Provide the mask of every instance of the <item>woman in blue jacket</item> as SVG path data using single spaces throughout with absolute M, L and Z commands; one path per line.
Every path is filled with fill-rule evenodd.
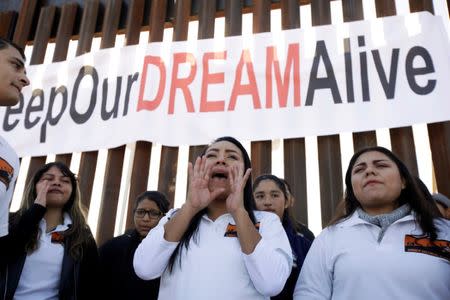
M 302 234 L 299 225 L 291 216 L 290 209 L 291 205 L 285 181 L 274 175 L 267 174 L 257 177 L 253 183 L 253 192 L 257 210 L 268 211 L 277 214 L 281 221 L 288 238 L 293 254 L 294 264 L 290 275 L 281 293 L 270 299 L 282 300 L 292 299 L 295 286 L 304 260 L 312 242 Z

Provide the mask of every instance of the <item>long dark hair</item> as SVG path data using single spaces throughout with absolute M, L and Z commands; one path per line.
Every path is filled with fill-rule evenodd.
M 357 159 L 364 153 L 374 151 L 379 152 L 385 155 L 394 162 L 399 170 L 401 176 L 404 181 L 405 187 L 401 192 L 397 200 L 399 205 L 402 205 L 408 203 L 413 211 L 416 213 L 416 219 L 424 233 L 429 234 L 431 239 L 436 239 L 437 235 L 437 230 L 432 219 L 438 217 L 437 207 L 433 207 L 431 202 L 426 199 L 426 195 L 422 192 L 413 176 L 412 176 L 404 163 L 394 154 L 389 150 L 383 147 L 377 146 L 362 149 L 354 154 L 351 159 L 346 172 L 345 181 L 346 189 L 344 197 L 344 210 L 339 209 L 336 216 L 332 220 L 329 225 L 333 225 L 350 216 L 357 208 L 361 206 L 354 193 L 351 181 L 352 169 Z
M 437 217 L 438 217 L 442 218 L 443 216 L 439 209 L 438 208 L 432 194 L 431 193 L 428 189 L 424 182 L 418 177 L 414 176 L 414 178 L 419 189 L 420 189 L 424 196 L 427 201 L 432 204 L 433 207 L 437 206 L 436 207 L 436 211 Z
M 181 267 L 181 254 L 184 247 L 186 252 L 189 248 L 189 244 L 192 238 L 197 242 L 198 227 L 200 223 L 202 216 L 207 212 L 207 208 L 205 208 L 199 212 L 192 218 L 186 231 L 181 238 L 179 243 L 174 251 L 170 257 L 168 267 L 170 272 L 172 272 L 175 263 L 177 259 L 177 257 Z M 203 156 L 209 148 L 212 145 L 219 142 L 224 141 L 230 142 L 239 148 L 243 156 L 244 164 L 244 171 L 251 167 L 251 162 L 247 152 L 240 142 L 233 137 L 225 136 L 216 139 L 204 149 L 201 155 Z M 251 179 L 246 182 L 244 189 L 244 206 L 249 215 L 251 220 L 255 225 L 256 221 L 253 211 L 255 208 L 255 204 L 253 196 Z
M 72 192 L 67 202 L 64 206 L 62 210 L 70 215 L 72 222 L 68 230 L 64 231 L 64 239 L 70 240 L 70 244 L 68 244 L 70 255 L 75 259 L 79 259 L 83 256 L 82 249 L 83 244 L 89 241 L 92 237 L 92 236 L 86 221 L 86 214 L 85 210 L 82 206 L 80 199 L 80 192 L 77 179 L 75 175 L 64 163 L 58 162 L 53 162 L 45 165 L 38 169 L 29 183 L 26 187 L 20 208 L 17 213 L 13 215 L 12 222 L 13 226 L 18 223 L 21 217 L 26 211 L 32 207 L 37 196 L 36 185 L 44 174 L 53 167 L 58 168 L 64 176 L 67 176 L 70 180 L 72 188 Z M 37 225 L 32 231 L 31 238 L 26 245 L 24 250 L 28 253 L 34 251 L 39 247 L 38 243 L 39 237 L 39 226 Z

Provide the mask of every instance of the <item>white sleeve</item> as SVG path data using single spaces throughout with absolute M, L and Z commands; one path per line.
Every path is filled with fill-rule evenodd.
M 265 213 L 261 221 L 259 231 L 262 238 L 256 246 L 254 250 L 251 254 L 247 255 L 243 253 L 244 261 L 246 267 L 253 284 L 260 293 L 266 296 L 273 296 L 279 294 L 283 288 L 290 274 L 292 267 L 292 251 L 286 234 L 277 215 L 270 213 Z
M 1 181 L 0 184 L 0 237 L 2 237 L 8 235 L 8 224 L 9 204 L 11 200 L 11 199 L 8 195 L 5 184 L 4 185 Z
M 8 231 L 9 209 L 12 198 L 13 193 L 15 184 L 17 178 L 19 166 L 19 160 L 17 156 L 13 150 L 8 146 L 4 140 L 0 136 L 0 168 L 2 172 L 0 175 L 0 237 L 8 235 Z
M 166 216 L 161 219 L 157 226 L 152 229 L 139 245 L 135 252 L 133 260 L 133 265 L 136 275 L 142 279 L 149 280 L 157 278 L 161 276 L 168 264 L 170 257 L 174 251 L 178 244 L 178 242 L 169 242 L 164 239 L 164 226 L 170 218 L 167 217 L 172 215 L 173 211 L 172 209 Z
M 331 299 L 332 293 L 332 266 L 328 251 L 333 246 L 329 240 L 330 231 L 326 228 L 313 242 L 303 264 L 299 278 L 298 278 L 294 292 L 294 299 L 297 300 L 309 299 L 314 300 L 326 300 Z

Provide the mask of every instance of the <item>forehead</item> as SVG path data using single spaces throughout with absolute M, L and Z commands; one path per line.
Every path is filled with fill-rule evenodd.
M 16 58 L 20 60 L 21 61 L 23 61 L 23 59 L 21 55 L 17 49 L 13 47 L 9 46 L 5 47 L 7 48 L 0 49 L 0 57 L 5 58 Z
M 230 142 L 226 141 L 221 141 L 217 142 L 212 144 L 212 145 L 208 147 L 206 152 L 213 151 L 231 151 L 236 152 L 242 157 L 243 155 L 240 149 L 234 144 Z
M 260 191 L 281 191 L 281 190 L 278 186 L 273 180 L 269 179 L 265 179 L 261 181 L 260 181 L 258 185 L 255 189 L 255 192 Z
M 378 160 L 392 161 L 388 156 L 381 152 L 377 151 L 369 151 L 360 155 L 355 162 L 354 166 L 360 163 L 365 163 Z
M 137 209 L 143 208 L 148 209 L 152 208 L 154 209 L 158 209 L 158 207 L 156 203 L 152 200 L 147 198 L 139 202 Z
M 61 170 L 57 167 L 56 166 L 52 166 L 50 169 L 45 172 L 44 172 L 42 176 L 49 175 L 60 176 L 67 177 L 69 176 L 64 175 Z

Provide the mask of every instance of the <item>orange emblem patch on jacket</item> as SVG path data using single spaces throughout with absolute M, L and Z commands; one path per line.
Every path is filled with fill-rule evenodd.
M 227 226 L 226 231 L 224 235 L 224 237 L 237 237 L 237 229 L 235 224 L 232 224 L 230 222 Z M 260 223 L 261 222 L 259 222 L 255 224 L 255 228 L 259 231 Z
M 14 174 L 14 169 L 7 161 L 0 157 L 0 181 L 4 183 L 6 187 L 6 189 L 8 189 Z
M 51 233 L 51 242 L 54 243 L 63 243 L 64 241 L 64 234 L 63 236 L 62 232 L 61 232 L 56 231 Z
M 421 253 L 438 257 L 445 259 L 450 261 L 450 241 L 444 240 L 437 240 L 432 241 L 427 235 L 419 235 L 421 236 L 413 235 L 405 235 L 405 239 L 404 243 L 405 247 L 405 252 L 412 252 Z

